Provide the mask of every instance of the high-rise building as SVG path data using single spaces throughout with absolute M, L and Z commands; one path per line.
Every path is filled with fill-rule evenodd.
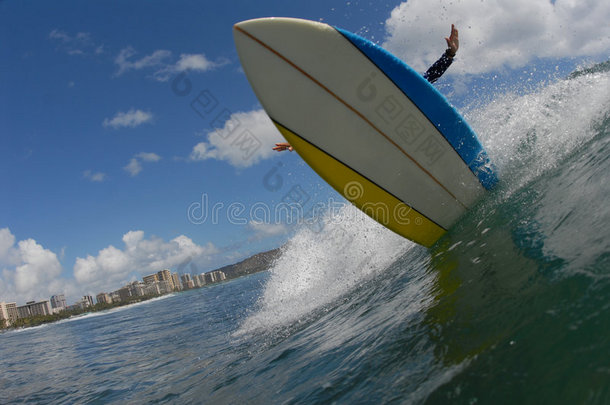
M 205 285 L 206 283 L 205 278 L 205 274 L 201 273 L 203 274 L 201 274 L 194 276 L 194 282 L 196 287 L 201 287 Z
M 18 313 L 16 303 L 10 303 L 0 302 L 0 325 L 5 320 L 5 326 L 10 326 L 18 317 Z
M 174 291 L 175 287 L 172 276 L 170 270 L 166 269 L 163 270 L 158 272 L 157 274 L 159 281 L 164 281 L 168 282 L 168 285 L 170 289 L 169 293 L 170 292 Z
M 18 318 L 23 318 L 35 316 L 39 316 L 50 315 L 52 311 L 49 300 L 45 300 L 39 302 L 31 301 L 26 303 L 26 305 L 17 307 Z
M 85 295 L 82 300 L 88 304 L 87 306 L 90 307 L 94 306 L 94 302 L 93 297 L 89 295 Z
M 155 282 L 155 283 L 146 284 L 144 287 L 144 295 L 153 296 L 160 295 L 161 291 L 159 286 L 159 282 Z
M 130 290 L 129 286 L 125 286 L 118 290 L 118 292 L 121 301 L 128 301 L 129 299 L 132 295 L 131 288 Z
M 191 275 L 189 274 L 183 274 L 181 277 L 181 278 L 183 289 L 191 289 L 195 287 L 194 281 L 191 279 Z
M 160 281 L 159 280 L 158 274 L 153 274 L 143 277 L 143 280 L 144 284 L 150 284 L 156 282 Z
M 209 272 L 204 274 L 205 280 L 207 284 L 215 283 L 226 280 L 226 276 L 224 272 L 217 270 L 218 271 Z
M 5 322 L 4 322 L 5 320 L 8 325 L 8 312 L 5 306 L 7 304 L 3 302 L 0 302 L 0 327 L 3 327 Z
M 161 292 L 161 294 L 165 294 L 173 292 L 173 282 L 171 282 L 168 280 L 158 281 L 159 288 Z
M 172 274 L 172 278 L 173 280 L 175 289 L 178 291 L 182 290 L 182 284 L 178 273 L 174 273 Z
M 80 307 L 80 309 L 85 310 L 90 307 L 94 305 L 93 301 L 93 297 L 91 296 L 85 295 L 87 296 L 83 296 L 80 300 L 75 303 L 75 307 Z
M 112 301 L 113 302 L 120 302 L 121 300 L 120 294 L 119 291 L 114 291 L 109 294 Z
M 113 302 L 112 299 L 110 295 L 106 293 L 101 293 L 96 296 L 96 300 L 98 304 L 110 304 Z
M 136 297 L 145 295 L 145 288 L 146 284 L 142 282 L 138 281 L 134 281 L 126 286 L 130 291 L 130 293 L 132 297 Z
M 66 309 L 67 305 L 66 300 L 64 294 L 57 294 L 59 295 L 53 295 L 50 299 L 51 307 L 55 313 Z

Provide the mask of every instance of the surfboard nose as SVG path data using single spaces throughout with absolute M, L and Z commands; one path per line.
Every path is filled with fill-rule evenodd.
M 324 23 L 314 22 L 296 18 L 286 17 L 266 17 L 247 20 L 236 23 L 233 27 L 234 32 L 240 32 L 263 39 L 279 38 L 284 38 L 287 32 L 301 32 L 306 33 L 312 29 L 327 30 L 333 30 L 333 28 Z
M 245 28 L 249 26 L 263 25 L 276 24 L 281 24 L 285 23 L 292 24 L 297 23 L 300 21 L 306 21 L 304 20 L 295 18 L 287 17 L 265 17 L 263 18 L 258 18 L 246 20 L 234 24 L 234 28 L 236 27 Z
M 296 20 L 292 19 L 283 17 L 270 17 L 266 18 L 258 18 L 246 20 L 234 24 L 233 29 L 236 30 L 245 30 L 247 31 L 251 29 L 261 29 L 261 27 L 273 26 L 274 25 L 281 24 L 283 20 Z

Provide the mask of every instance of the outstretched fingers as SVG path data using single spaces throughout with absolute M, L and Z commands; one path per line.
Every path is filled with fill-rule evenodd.
M 459 48 L 459 34 L 457 29 L 454 24 L 452 24 L 450 37 L 446 38 L 447 45 L 453 55 L 455 55 L 457 52 Z

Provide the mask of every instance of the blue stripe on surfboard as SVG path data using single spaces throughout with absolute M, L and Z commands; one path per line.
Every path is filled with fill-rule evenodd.
M 338 31 L 374 63 L 418 108 L 440 132 L 486 189 L 491 189 L 498 181 L 496 174 L 487 154 L 474 132 L 461 115 L 450 105 L 442 94 L 424 78 L 405 63 L 384 49 L 361 37 L 337 27 L 334 28 Z

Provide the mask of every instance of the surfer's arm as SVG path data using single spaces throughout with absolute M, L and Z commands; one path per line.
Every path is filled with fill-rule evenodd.
M 274 144 L 277 145 L 272 149 L 279 152 L 281 151 L 288 150 L 292 152 L 293 151 L 293 147 L 288 143 L 284 142 L 285 143 L 278 143 Z
M 449 54 L 448 56 L 447 51 L 423 74 L 423 77 L 431 83 L 433 83 L 441 77 L 452 63 L 453 59 Z
M 452 24 L 450 37 L 445 38 L 448 47 L 444 54 L 424 73 L 424 78 L 433 84 L 437 79 L 441 77 L 452 63 L 455 56 L 459 48 L 459 40 L 457 28 Z

